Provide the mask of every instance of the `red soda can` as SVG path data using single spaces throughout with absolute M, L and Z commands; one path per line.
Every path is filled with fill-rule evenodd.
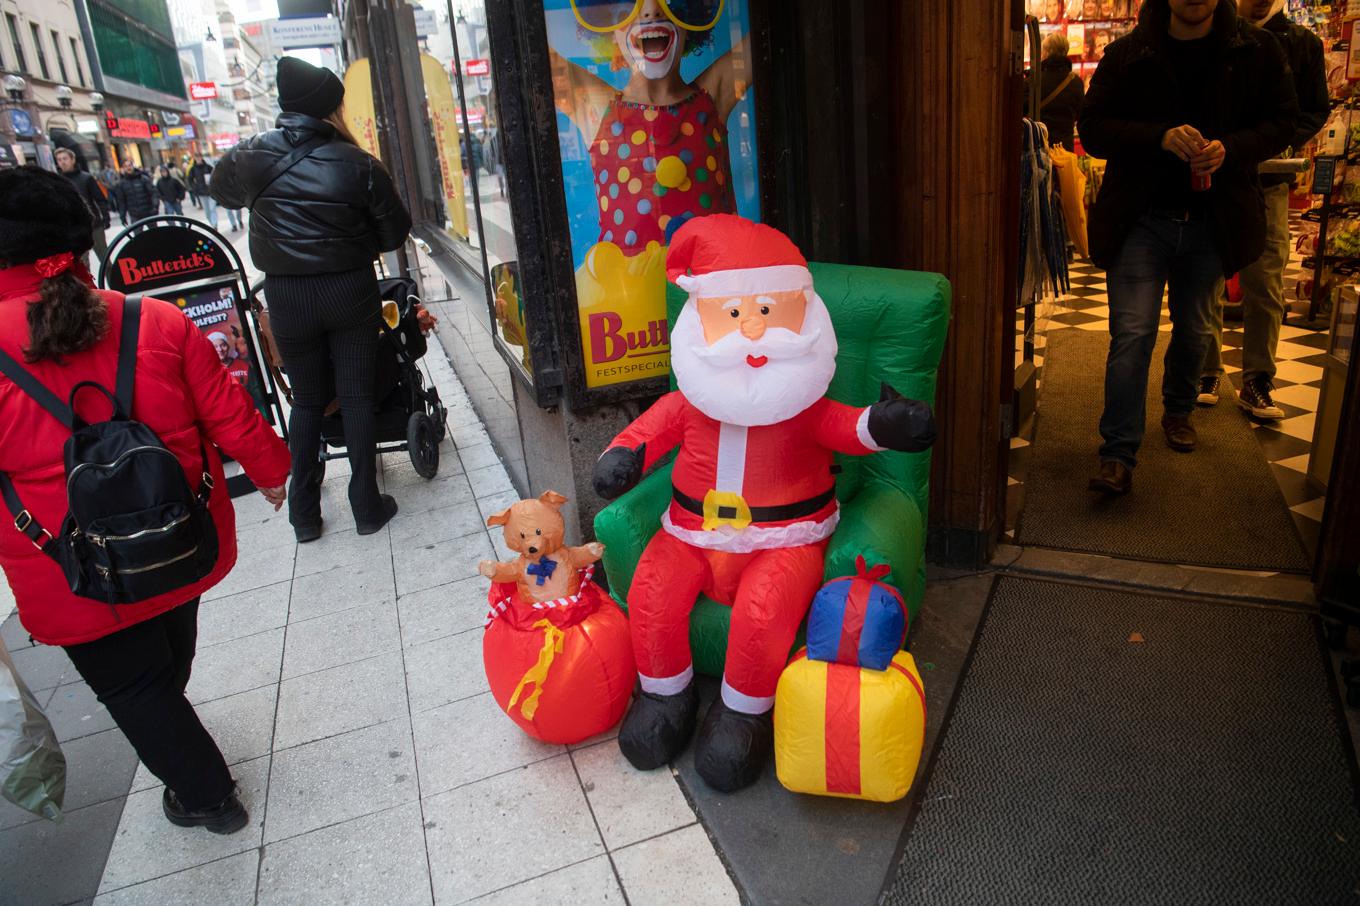
M 1191 185 L 1192 191 L 1199 192 L 1209 191 L 1211 185 L 1211 173 L 1206 172 L 1202 173 L 1196 173 L 1192 172 L 1192 181 Z

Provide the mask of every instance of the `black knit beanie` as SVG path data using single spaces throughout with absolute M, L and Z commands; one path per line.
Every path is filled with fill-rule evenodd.
M 278 63 L 276 80 L 280 109 L 286 112 L 295 112 L 321 119 L 325 118 L 339 107 L 344 97 L 344 86 L 340 79 L 328 69 L 317 67 L 297 58 L 284 55 Z
M 0 262 L 10 265 L 23 264 L 63 252 L 70 252 L 79 257 L 92 249 L 92 214 L 69 178 L 30 165 L 0 171 Z

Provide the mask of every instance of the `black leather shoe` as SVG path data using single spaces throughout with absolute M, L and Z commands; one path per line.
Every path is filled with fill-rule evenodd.
M 379 531 L 398 513 L 398 503 L 389 495 L 380 495 L 382 514 L 376 522 L 360 522 L 356 520 L 356 530 L 359 535 L 370 535 Z
M 1132 480 L 1132 470 L 1121 462 L 1114 460 L 1105 460 L 1101 462 L 1099 475 L 1090 479 L 1088 487 L 1091 491 L 1108 495 L 1115 496 L 1127 494 L 1131 488 Z
M 749 786 L 757 780 L 770 756 L 773 745 L 772 710 L 758 715 L 747 714 L 730 709 L 719 696 L 710 707 L 696 742 L 695 761 L 697 772 L 710 787 L 721 792 L 733 792 Z
M 202 827 L 215 834 L 232 834 L 247 826 L 249 820 L 248 813 L 234 792 L 219 804 L 208 809 L 190 810 L 182 805 L 175 794 L 168 787 L 163 790 L 163 810 L 166 817 L 171 823 L 181 827 Z
M 1189 416 L 1173 416 L 1169 414 L 1164 414 L 1162 420 L 1162 425 L 1168 446 L 1178 452 L 1191 452 L 1197 447 L 1197 433 L 1191 425 Z
M 620 750 L 634 767 L 640 770 L 652 770 L 670 762 L 685 748 L 693 734 L 697 719 L 698 693 L 692 680 L 685 689 L 673 695 L 662 695 L 645 692 L 638 688 L 620 729 L 619 742 Z
M 298 543 L 308 543 L 319 539 L 323 532 L 323 520 L 319 520 L 317 523 L 299 526 L 294 525 L 295 537 Z

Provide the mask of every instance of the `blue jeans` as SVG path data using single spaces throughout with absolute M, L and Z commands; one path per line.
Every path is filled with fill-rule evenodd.
M 1184 417 L 1193 412 L 1205 351 L 1210 338 L 1209 319 L 1215 285 L 1223 274 L 1211 224 L 1204 220 L 1185 222 L 1149 213 L 1135 222 L 1108 276 L 1111 341 L 1106 365 L 1104 410 L 1100 422 L 1101 460 L 1116 460 L 1133 469 L 1144 431 L 1149 365 L 1158 334 L 1163 291 L 1169 289 L 1169 306 L 1173 329 L 1165 356 L 1162 389 L 1163 407 L 1167 415 Z
M 205 217 L 208 223 L 213 229 L 217 229 L 218 223 L 218 208 L 215 199 L 210 195 L 204 194 L 203 199 Z
M 226 210 L 231 231 L 239 231 L 241 228 L 241 220 L 239 210 L 227 208 Z
M 182 215 L 183 213 L 182 202 L 167 199 L 164 202 L 165 213 L 172 215 Z

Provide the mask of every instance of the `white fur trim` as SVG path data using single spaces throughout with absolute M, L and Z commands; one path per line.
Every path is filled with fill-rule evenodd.
M 649 693 L 659 695 L 674 695 L 683 691 L 693 680 L 694 672 L 692 664 L 682 672 L 673 676 L 656 678 L 648 676 L 639 672 L 639 679 L 642 690 Z
M 674 282 L 692 296 L 703 298 L 726 296 L 758 295 L 773 292 L 800 290 L 811 290 L 813 286 L 810 270 L 797 264 L 719 271 L 701 275 L 680 275 Z
M 857 421 L 856 428 L 857 437 L 862 445 L 876 452 L 888 449 L 880 445 L 875 442 L 868 428 L 869 410 L 867 407 L 861 414 Z
M 668 510 L 662 517 L 662 528 L 676 538 L 694 547 L 728 553 L 751 553 L 756 551 L 800 546 L 815 543 L 830 537 L 839 521 L 839 508 L 819 523 L 810 521 L 775 527 L 752 525 L 739 532 L 726 525 L 710 531 L 688 529 L 675 525 Z
M 757 715 L 766 713 L 775 705 L 775 696 L 761 697 L 749 696 L 734 689 L 724 676 L 721 687 L 721 694 L 723 702 L 731 709 L 744 714 Z
M 740 494 L 743 488 L 747 454 L 748 428 L 742 426 L 725 423 L 720 423 L 717 457 L 715 488 L 720 491 L 726 491 Z

